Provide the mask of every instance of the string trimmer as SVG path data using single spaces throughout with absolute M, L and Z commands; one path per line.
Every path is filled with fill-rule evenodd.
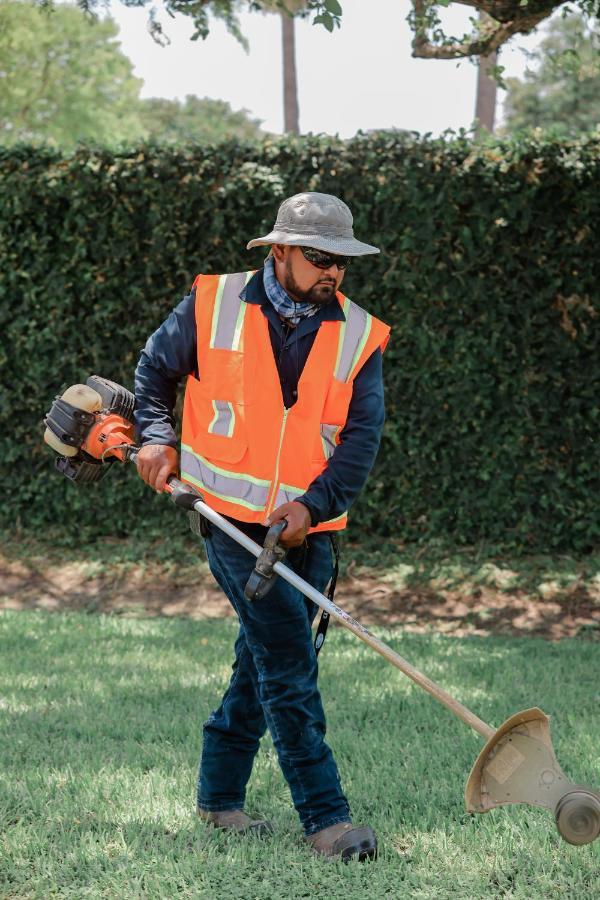
M 486 742 L 471 771 L 465 789 L 466 808 L 470 812 L 484 813 L 499 805 L 524 803 L 550 810 L 554 815 L 559 833 L 569 844 L 582 845 L 593 841 L 600 835 L 600 793 L 570 781 L 559 766 L 552 746 L 548 718 L 537 706 L 515 713 L 497 729 L 490 726 L 405 660 L 332 601 L 311 586 L 281 561 L 276 546 L 282 527 L 280 523 L 269 530 L 263 548 L 206 504 L 197 490 L 171 475 L 164 488 L 176 505 L 199 514 L 221 529 L 257 558 L 257 565 L 245 591 L 249 600 L 263 596 L 276 576 L 283 578 L 425 690 L 484 738 Z M 91 376 L 85 385 L 74 385 L 54 402 L 46 418 L 45 440 L 58 454 L 57 469 L 74 481 L 87 483 L 99 480 L 114 461 L 135 461 L 139 448 L 135 445 L 133 422 L 134 396 L 124 388 L 97 376 Z

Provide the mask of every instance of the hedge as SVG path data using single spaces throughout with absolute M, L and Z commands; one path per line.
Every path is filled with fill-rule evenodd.
M 482 541 L 511 549 L 587 551 L 598 542 L 599 410 L 598 285 L 600 281 L 600 139 L 568 144 L 533 140 L 475 145 L 464 136 L 434 140 L 380 132 L 347 141 L 320 137 L 170 149 L 148 146 L 118 153 L 83 147 L 70 156 L 25 146 L 0 150 L 0 174 L 1 448 L 7 496 L 1 510 L 0 526 L 24 533 L 57 530 L 78 542 L 148 530 L 169 534 L 175 512 L 124 468 L 88 490 L 77 489 L 52 470 L 51 454 L 41 442 L 43 415 L 54 395 L 93 372 L 131 386 L 137 358 L 146 339 L 187 291 L 196 272 L 236 271 L 261 264 L 262 253 L 245 251 L 246 240 L 270 229 L 280 200 L 302 189 L 339 194 L 353 209 L 356 235 L 381 247 L 381 255 L 353 262 L 344 286 L 349 295 L 393 326 L 385 362 L 387 421 L 377 464 L 352 514 L 352 533 L 470 545 Z

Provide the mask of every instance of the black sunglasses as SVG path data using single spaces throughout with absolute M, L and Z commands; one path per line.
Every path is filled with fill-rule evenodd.
M 350 263 L 351 257 L 333 254 L 321 251 L 317 249 L 309 247 L 299 247 L 305 259 L 315 266 L 320 269 L 327 269 L 335 265 L 341 270 L 345 270 Z

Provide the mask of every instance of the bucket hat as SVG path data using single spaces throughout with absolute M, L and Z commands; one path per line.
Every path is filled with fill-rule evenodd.
M 339 255 L 356 256 L 379 253 L 380 249 L 355 239 L 353 231 L 353 216 L 348 206 L 336 196 L 315 192 L 303 192 L 286 199 L 279 207 L 275 226 L 269 234 L 249 241 L 247 249 L 263 245 L 276 244 L 284 244 L 294 246 L 304 246 Z

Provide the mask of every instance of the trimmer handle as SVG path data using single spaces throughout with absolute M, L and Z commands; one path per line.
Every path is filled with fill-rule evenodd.
M 179 507 L 189 510 L 193 510 L 195 502 L 204 499 L 203 495 L 196 489 L 192 486 L 181 481 L 176 475 L 173 474 L 168 476 L 165 485 L 164 492 L 169 494 L 172 501 Z M 137 446 L 130 446 L 127 451 L 127 459 L 135 463 L 138 454 L 141 448 Z
M 252 601 L 263 599 L 276 582 L 277 575 L 274 571 L 274 565 L 278 562 L 282 562 L 288 552 L 278 542 L 287 525 L 287 519 L 276 523 L 269 528 L 263 544 L 263 549 L 256 562 L 255 566 L 245 587 L 245 596 L 247 600 Z
M 165 487 L 165 492 L 169 494 L 172 501 L 176 505 L 189 511 L 194 511 L 195 503 L 199 500 L 204 500 L 203 496 L 197 489 L 190 485 L 183 482 L 176 476 L 172 475 L 168 477 Z

